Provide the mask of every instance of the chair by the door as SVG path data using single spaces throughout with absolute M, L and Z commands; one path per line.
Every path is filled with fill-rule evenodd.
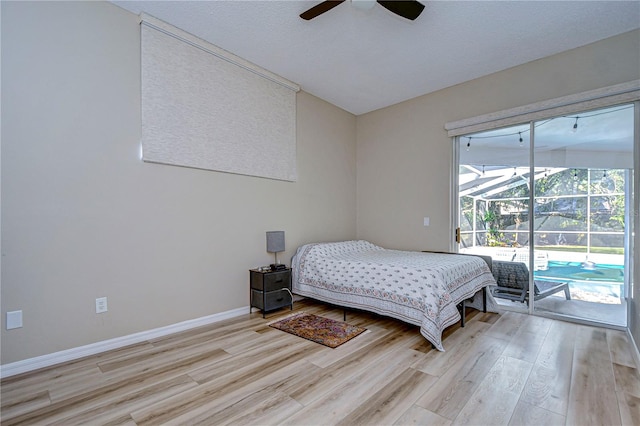
M 519 262 L 511 262 L 494 260 L 492 266 L 492 271 L 498 286 L 492 287 L 491 292 L 494 297 L 517 301 L 528 304 L 530 299 L 529 294 L 529 272 L 526 264 Z M 558 282 L 539 280 L 534 280 L 534 300 L 538 300 L 558 292 L 563 291 L 567 300 L 571 300 L 570 292 L 568 282 Z

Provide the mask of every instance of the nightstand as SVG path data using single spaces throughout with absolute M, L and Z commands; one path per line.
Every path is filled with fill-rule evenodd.
M 262 310 L 264 319 L 266 312 L 288 306 L 293 310 L 293 299 L 291 291 L 291 268 L 278 271 L 262 271 L 255 269 L 250 269 L 250 313 L 254 306 Z

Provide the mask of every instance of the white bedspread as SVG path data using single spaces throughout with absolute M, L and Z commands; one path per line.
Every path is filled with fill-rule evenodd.
M 415 325 L 420 325 L 420 333 L 440 350 L 444 350 L 441 338 L 444 329 L 461 319 L 456 305 L 462 301 L 474 297 L 484 286 L 497 285 L 485 261 L 478 257 L 461 255 L 392 250 L 382 248 L 366 241 L 345 241 L 345 242 L 309 244 L 299 247 L 292 261 L 294 293 L 339 305 L 366 310 L 396 318 Z M 495 310 L 493 299 L 487 291 L 488 309 Z M 482 297 L 475 297 L 471 306 L 481 307 Z

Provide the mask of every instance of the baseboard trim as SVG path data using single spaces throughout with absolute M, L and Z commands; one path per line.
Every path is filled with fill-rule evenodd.
M 179 332 L 233 318 L 249 312 L 249 306 L 239 308 L 162 327 L 102 341 L 87 345 L 2 365 L 0 365 L 0 378 L 5 378 L 62 363 L 75 360 L 80 358 L 123 347 Z
M 627 328 L 627 334 L 632 346 L 632 353 L 636 366 L 637 369 L 640 369 L 640 352 L 637 345 L 635 340 L 629 328 Z

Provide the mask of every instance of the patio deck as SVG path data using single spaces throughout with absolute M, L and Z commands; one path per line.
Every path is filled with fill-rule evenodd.
M 624 276 L 616 276 L 615 272 L 607 274 L 587 269 L 575 273 L 576 266 L 587 260 L 585 253 L 544 250 L 537 250 L 533 276 L 546 280 L 568 281 L 572 300 L 566 300 L 562 292 L 556 294 L 535 302 L 535 309 L 539 312 L 548 312 L 571 318 L 585 319 L 615 326 L 626 326 L 626 302 L 624 298 Z M 529 247 L 514 248 L 504 247 L 474 247 L 467 249 L 459 250 L 463 253 L 489 255 L 494 259 L 529 263 Z M 590 254 L 588 260 L 598 265 L 614 266 L 619 273 L 623 274 L 624 256 L 607 254 Z M 497 298 L 498 305 L 525 310 L 527 305 Z M 557 268 L 558 264 L 567 264 L 574 276 L 561 276 Z

